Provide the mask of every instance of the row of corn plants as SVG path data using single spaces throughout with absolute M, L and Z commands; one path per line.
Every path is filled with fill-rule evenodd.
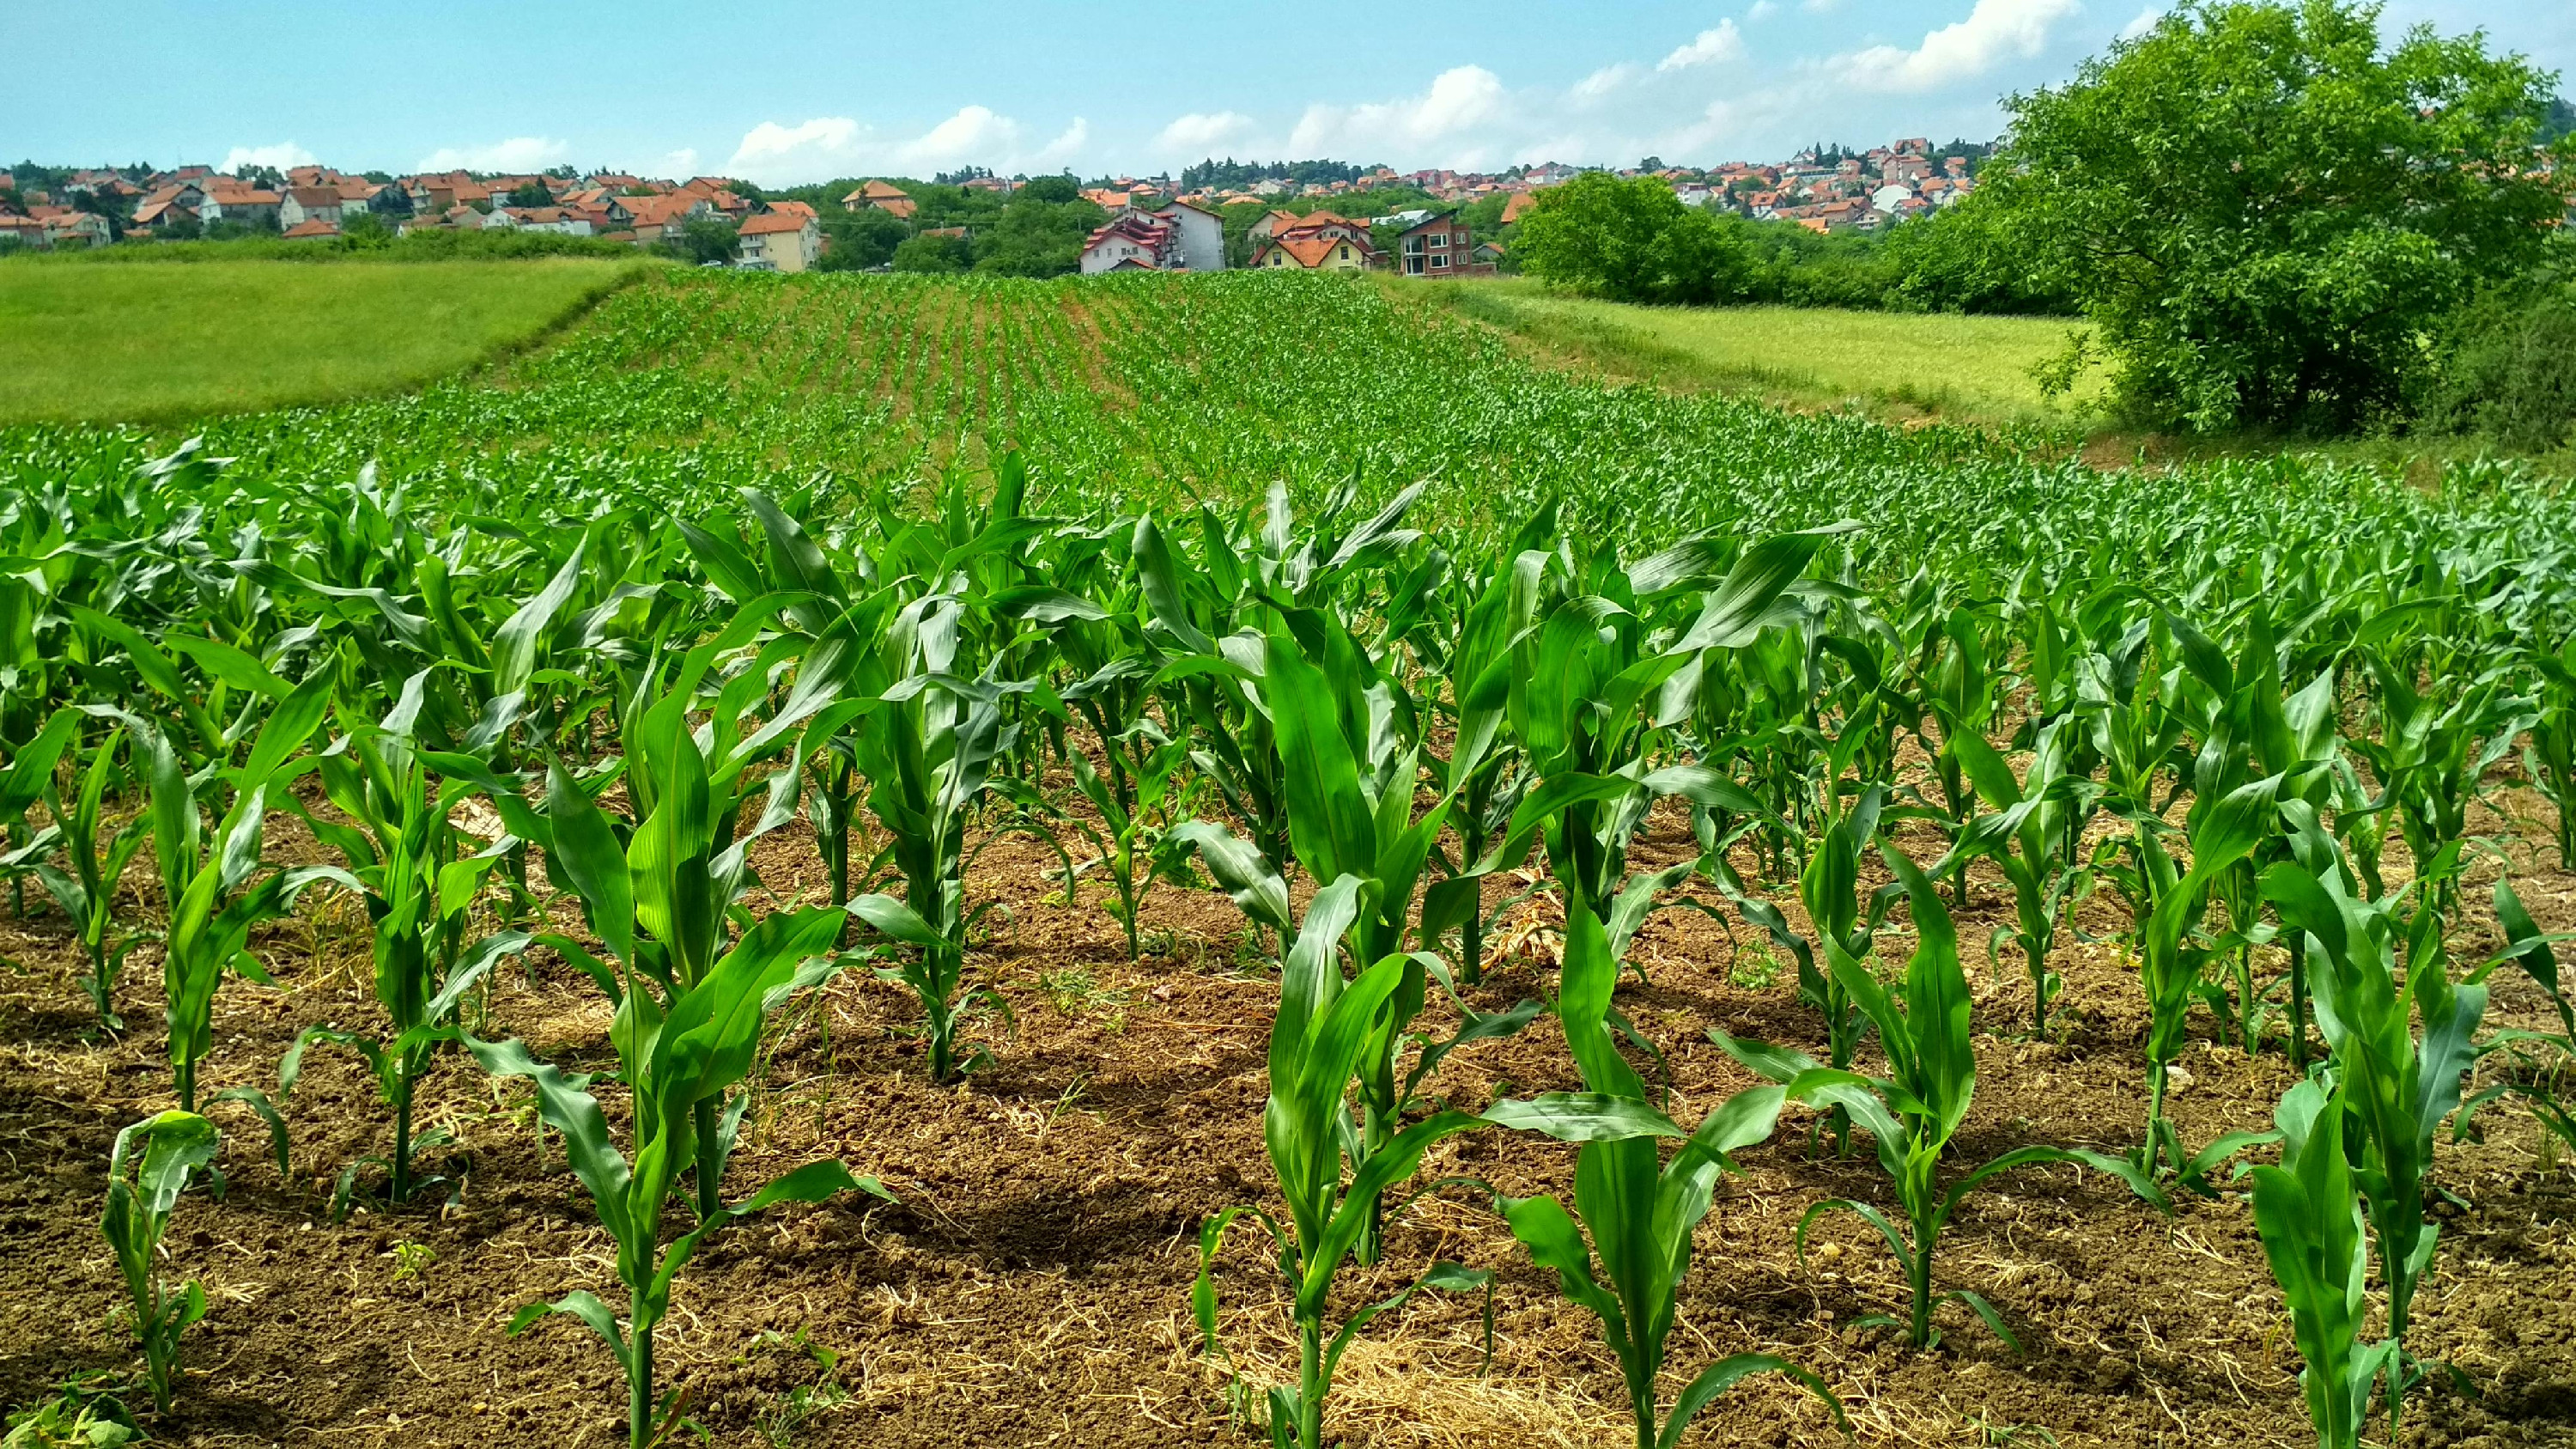
M 282 1157 L 313 1048 L 357 1052 L 381 1091 L 386 1146 L 340 1182 L 405 1203 L 437 1175 L 413 1090 L 446 1057 L 530 1084 L 616 1250 L 623 1313 L 585 1292 L 548 1304 L 595 1329 L 626 1373 L 631 1443 L 676 1433 L 688 1405 L 653 1362 L 674 1279 L 705 1238 L 772 1204 L 886 1189 L 827 1160 L 729 1196 L 725 1177 L 764 1042 L 789 1003 L 859 969 L 910 994 L 927 1074 L 953 1085 L 1005 1045 L 976 1039 L 981 850 L 1016 832 L 1052 843 L 1067 902 L 1103 910 L 1136 956 L 1153 893 L 1213 883 L 1282 974 L 1264 1126 L 1279 1196 L 1252 1206 L 1289 1281 L 1299 1380 L 1246 1405 L 1281 1443 L 1318 1444 L 1335 1361 L 1382 1303 L 1332 1322 L 1335 1274 L 1382 1261 L 1408 1184 L 1446 1136 L 1524 1130 L 1574 1144 L 1574 1198 L 1492 1196 L 1499 1223 L 1605 1327 L 1643 1445 L 1668 1444 L 1727 1385 L 1783 1360 L 1723 1358 L 1659 1404 L 1676 1296 L 1717 1179 L 1795 1108 L 1842 1152 L 1867 1135 L 1889 1188 L 1809 1213 L 1850 1212 L 1885 1239 L 1907 1283 L 1898 1332 L 1925 1347 L 1949 1301 L 2013 1338 L 1994 1306 L 1935 1275 L 1938 1240 L 1964 1195 L 2002 1171 L 2102 1172 L 2147 1203 L 2234 1191 L 2228 1160 L 2280 1148 L 2254 1178 L 2253 1209 L 2292 1309 L 2325 1442 L 2372 1391 L 2393 1420 L 2427 1372 L 2402 1346 L 2438 1237 L 2420 1210 L 2437 1133 L 2462 1104 L 2520 1103 L 2561 1136 L 2576 1030 L 2479 1034 L 2487 974 L 2508 962 L 2560 1005 L 2552 944 L 2499 882 L 2494 914 L 2512 949 L 2451 987 L 2444 962 L 2513 782 L 2565 803 L 2571 680 L 2564 524 L 2521 479 L 2465 477 L 2435 500 L 2330 471 L 2186 474 L 2115 488 L 1940 435 L 1918 439 L 1660 401 L 1546 380 L 1353 289 L 1230 279 L 1082 294 L 1134 326 L 1094 333 L 1057 287 L 764 286 L 753 299 L 949 329 L 1026 343 L 1003 389 L 959 379 L 949 348 L 863 358 L 869 382 L 961 423 L 1002 410 L 1061 431 L 1055 452 L 927 448 L 865 478 L 784 479 L 762 462 L 818 423 L 760 412 L 662 477 L 502 457 L 503 483 L 412 456 L 317 482 L 331 448 L 292 429 L 239 462 L 194 445 L 154 459 L 118 437 L 14 436 L 0 465 L 0 821 L 14 909 L 65 918 L 98 1031 L 149 1029 L 124 961 L 158 956 L 172 1108 L 119 1148 L 111 1221 L 159 1397 L 200 1298 L 160 1280 L 152 1243 L 213 1150 L 212 1112 L 257 1113 Z M 2028 1142 L 1978 1166 L 1949 1161 L 1975 1085 L 1968 961 L 1951 919 L 1990 892 L 2011 909 L 1982 949 L 2022 1032 L 2045 1037 L 2092 1008 L 2051 963 L 2064 944 L 2113 919 L 2151 1023 L 2139 1060 L 2145 1114 L 2092 1147 Z M 1667 908 L 1738 916 L 1792 955 L 1815 1046 L 1718 1042 L 1765 1082 L 1688 1127 L 1649 1084 L 1657 1045 L 1617 1005 L 1636 933 Z M 643 368 L 614 425 L 641 433 L 710 401 L 687 350 L 776 340 L 786 324 L 695 282 L 620 297 L 637 322 L 535 363 L 525 392 L 364 404 L 343 427 L 539 431 L 609 407 L 609 379 Z M 225 978 L 268 979 L 277 921 L 335 896 L 365 916 L 380 1021 L 308 1030 L 276 1065 L 218 1060 L 214 1024 Z M 2195 1033 L 2284 1058 L 2307 1076 L 2271 1132 L 2189 1144 L 2163 1111 L 2171 1065 Z M 495 974 L 511 959 L 564 963 L 602 994 L 613 1062 L 548 1062 L 493 1029 Z M 1559 1092 L 1435 1112 L 1441 1062 L 1473 1043 L 1540 1028 L 1561 1035 L 1573 1071 Z M 1453 442 L 1515 427 L 1542 444 L 1508 476 L 1467 479 L 1406 446 L 1315 454 L 1413 407 Z M 1471 1006 L 1501 922 L 1539 895 L 1565 922 L 1550 989 L 1498 1010 Z M 824 896 L 782 901 L 759 876 L 754 844 L 785 830 L 813 849 Z M 1178 440 L 1153 477 L 1096 483 L 1145 427 L 1102 394 L 1130 395 Z M 1228 360 L 1306 344 L 1327 380 L 1291 391 Z M 2351 1243 L 2379 1261 L 2387 1350 L 2362 1348 Z M 1242 500 L 1188 482 L 1266 472 L 1334 480 Z M 1207 1224 L 1197 1308 L 1212 1337 L 1223 1215 Z M 1641 837 L 1691 841 L 1675 864 L 1631 867 Z M 1435 1263 L 1415 1285 L 1491 1290 L 1472 1270 Z M 808 380 L 858 363 L 790 358 Z M 280 815 L 315 847 L 277 848 Z

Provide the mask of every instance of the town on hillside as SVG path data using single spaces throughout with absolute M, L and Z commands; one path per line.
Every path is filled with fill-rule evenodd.
M 564 167 L 537 174 L 348 172 L 322 165 L 218 171 L 208 166 L 57 169 L 26 162 L 0 175 L 0 252 L 260 237 L 350 245 L 433 232 L 516 233 L 622 244 L 744 270 L 995 270 L 1025 275 L 1250 268 L 1316 271 L 1384 271 L 1432 279 L 1511 271 L 1510 235 L 1541 193 L 1595 168 L 1552 163 L 1485 172 L 1367 167 L 1330 161 L 1241 163 L 1209 159 L 1174 176 L 1004 177 L 973 167 L 926 182 L 890 177 L 771 190 L 713 175 L 674 180 Z M 1822 233 L 1869 233 L 1955 203 L 1971 190 L 1988 145 L 1917 137 L 1860 150 L 1819 144 L 1780 162 L 1668 167 L 1653 156 L 1614 175 L 1664 181 L 1683 204 Z M 1015 208 L 1033 221 L 1006 226 Z

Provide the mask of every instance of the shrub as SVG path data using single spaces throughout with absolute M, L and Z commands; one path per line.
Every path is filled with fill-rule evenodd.
M 2560 264 L 2488 290 L 2446 329 L 2438 376 L 2422 407 L 2418 425 L 2427 432 L 2476 436 L 2510 449 L 2541 452 L 2564 446 L 2576 432 L 2576 268 Z

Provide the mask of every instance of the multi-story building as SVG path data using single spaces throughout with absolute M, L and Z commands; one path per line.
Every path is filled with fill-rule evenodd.
M 1436 278 L 1466 275 L 1473 271 L 1490 271 L 1491 267 L 1478 263 L 1473 257 L 1474 240 L 1466 223 L 1455 212 L 1431 216 L 1404 230 L 1396 239 L 1396 262 L 1403 275 Z

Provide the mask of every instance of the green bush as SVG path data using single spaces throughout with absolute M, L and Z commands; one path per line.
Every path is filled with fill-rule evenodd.
M 2417 424 L 2422 431 L 2479 437 L 2518 451 L 2545 452 L 2565 445 L 2576 432 L 2576 265 L 2561 263 L 2489 289 L 2454 321 L 2444 338 L 2438 379 L 2424 402 Z

